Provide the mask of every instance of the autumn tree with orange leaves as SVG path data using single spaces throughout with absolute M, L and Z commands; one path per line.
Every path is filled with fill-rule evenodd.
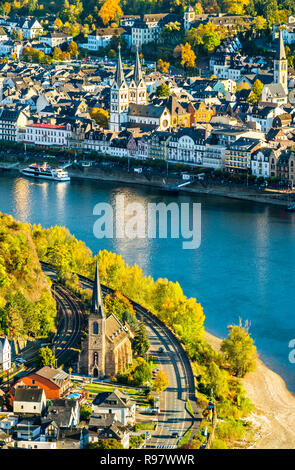
M 100 10 L 99 11 L 99 15 L 103 22 L 106 26 L 109 22 L 113 21 L 123 15 L 123 12 L 120 6 L 120 0 L 105 0 L 105 1 Z

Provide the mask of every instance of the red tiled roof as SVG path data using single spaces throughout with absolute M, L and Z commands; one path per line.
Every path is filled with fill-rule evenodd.
M 28 124 L 27 127 L 35 127 L 39 128 L 56 129 L 65 129 L 65 126 L 61 125 L 55 125 L 40 123 L 36 123 L 38 124 Z

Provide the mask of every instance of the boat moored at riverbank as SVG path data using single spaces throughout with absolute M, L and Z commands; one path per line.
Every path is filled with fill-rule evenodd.
M 46 164 L 40 165 L 36 164 L 32 164 L 28 167 L 21 170 L 21 174 L 31 177 L 63 182 L 70 181 L 70 177 L 68 174 L 68 172 L 61 168 L 52 168 Z

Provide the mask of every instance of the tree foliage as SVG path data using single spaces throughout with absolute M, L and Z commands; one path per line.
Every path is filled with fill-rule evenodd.
M 10 216 L 0 214 L 0 332 L 11 338 L 15 338 L 20 336 L 31 337 L 44 336 L 55 329 L 54 322 L 56 314 L 56 307 L 50 291 L 50 287 L 46 278 L 43 274 L 38 260 L 37 255 L 31 236 L 25 225 L 18 223 Z
M 55 355 L 53 351 L 48 347 L 44 347 L 40 349 L 39 349 L 37 357 L 38 367 L 49 366 L 54 367 L 55 365 Z
M 228 338 L 223 340 L 221 347 L 221 349 L 224 353 L 225 357 L 229 363 L 233 374 L 238 377 L 244 377 L 249 372 L 253 371 L 256 367 L 257 351 L 253 341 L 249 334 L 247 325 L 243 326 L 240 324 L 239 326 L 235 325 L 235 326 L 230 325 L 228 328 L 229 332 Z
M 153 389 L 156 393 L 160 393 L 164 391 L 169 385 L 169 380 L 167 374 L 161 369 L 160 369 L 155 378 L 153 385 Z

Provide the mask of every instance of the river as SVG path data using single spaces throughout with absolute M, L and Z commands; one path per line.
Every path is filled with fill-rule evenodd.
M 69 183 L 39 182 L 2 173 L 0 177 L 0 211 L 13 215 L 16 219 L 24 222 L 39 223 L 44 227 L 55 225 L 65 226 L 78 238 L 84 241 L 94 253 L 104 249 L 120 253 L 129 264 L 137 263 L 146 275 L 165 277 L 172 281 L 178 281 L 186 295 L 196 297 L 204 308 L 206 330 L 220 337 L 227 336 L 227 325 L 239 323 L 239 317 L 251 323 L 250 331 L 263 361 L 283 377 L 291 391 L 295 392 L 295 365 L 289 362 L 289 343 L 295 336 L 295 315 L 293 302 L 295 295 L 295 244 L 294 239 L 295 215 L 280 207 L 238 200 L 202 195 L 166 195 L 152 188 L 85 180 L 73 180 Z M 117 195 L 124 195 L 126 202 L 141 202 L 145 207 L 152 202 L 196 202 L 201 204 L 202 236 L 200 247 L 193 250 L 183 249 L 182 240 L 173 238 L 138 239 L 132 240 L 124 238 L 96 239 L 93 233 L 93 225 L 97 218 L 93 213 L 94 206 L 101 201 L 113 204 Z

